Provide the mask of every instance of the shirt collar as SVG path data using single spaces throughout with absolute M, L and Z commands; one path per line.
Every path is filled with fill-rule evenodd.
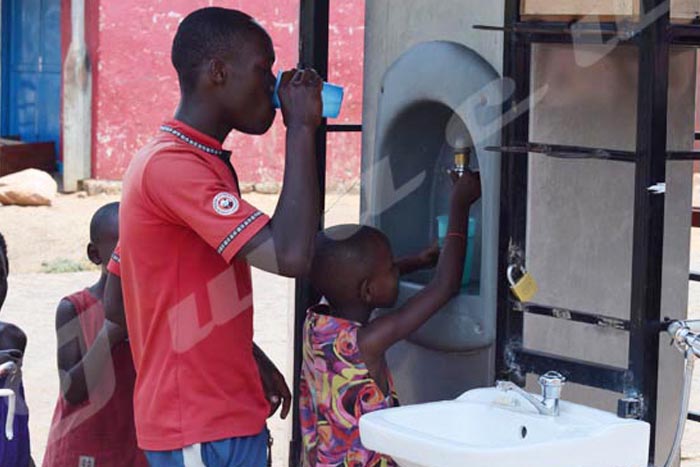
M 159 129 L 174 136 L 189 145 L 206 153 L 220 157 L 228 151 L 224 151 L 220 142 L 214 138 L 199 131 L 184 123 L 174 119 L 164 122 Z

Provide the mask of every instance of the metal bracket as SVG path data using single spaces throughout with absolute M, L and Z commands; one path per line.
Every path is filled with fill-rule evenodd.
M 666 183 L 661 182 L 647 188 L 647 190 L 653 194 L 665 194 L 666 192 Z
M 625 321 L 613 318 L 600 318 L 597 323 L 597 326 L 601 327 L 617 329 L 618 330 L 626 330 Z
M 618 400 L 618 408 L 617 413 L 618 417 L 628 419 L 643 419 L 644 406 L 643 401 L 641 397 L 626 397 Z

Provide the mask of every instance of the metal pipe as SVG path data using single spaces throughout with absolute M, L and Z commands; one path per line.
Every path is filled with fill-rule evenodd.
M 13 440 L 14 436 L 14 420 L 16 409 L 16 394 L 12 389 L 4 388 L 0 390 L 0 397 L 8 397 L 8 409 L 5 424 L 5 435 L 8 440 Z M 11 360 L 0 365 L 0 377 L 8 376 L 9 379 L 18 371 L 18 367 L 16 363 Z
M 685 359 L 684 374 L 684 381 L 683 392 L 677 426 L 673 444 L 667 460 L 663 467 L 671 467 L 679 451 L 684 432 L 685 425 L 687 418 L 688 409 L 694 364 L 695 357 L 698 352 L 690 345 L 684 352 Z

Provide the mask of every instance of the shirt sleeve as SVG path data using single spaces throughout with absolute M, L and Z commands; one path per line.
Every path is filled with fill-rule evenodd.
M 229 262 L 233 259 L 243 246 L 259 232 L 269 221 L 269 217 L 242 199 L 237 190 L 232 177 L 230 181 L 223 178 L 207 163 L 189 154 L 170 153 L 157 155 L 150 161 L 144 172 L 143 187 L 144 192 L 154 205 L 158 209 L 173 220 L 189 227 Z
M 107 266 L 107 271 L 118 277 L 121 277 L 121 273 L 120 264 L 121 258 L 120 245 L 118 242 L 112 254 Z

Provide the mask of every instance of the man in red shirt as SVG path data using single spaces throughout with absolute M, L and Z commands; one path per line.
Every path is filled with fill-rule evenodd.
M 219 8 L 205 8 L 192 13 L 180 24 L 173 43 L 172 60 L 180 82 L 181 100 L 174 119 L 164 123 L 155 137 L 133 158 L 124 177 L 120 221 L 120 246 L 108 269 L 120 277 L 127 328 L 137 374 L 134 398 L 134 413 L 139 446 L 146 451 L 151 466 L 200 465 L 262 467 L 267 463 L 267 434 L 264 422 L 284 398 L 283 416 L 288 411 L 289 393 L 280 374 L 253 342 L 253 308 L 250 266 L 291 277 L 306 275 L 311 261 L 312 245 L 319 218 L 319 192 L 313 134 L 321 121 L 321 78 L 311 70 L 286 73 L 279 91 L 283 117 L 287 128 L 284 185 L 276 211 L 270 219 L 241 198 L 229 153 L 220 146 L 231 130 L 252 134 L 266 133 L 276 116 L 272 105 L 274 53 L 270 37 L 252 18 L 238 11 Z M 111 275 L 105 300 L 109 321 L 103 330 L 113 343 L 121 334 L 119 315 L 110 315 L 110 290 L 119 287 Z M 267 399 L 261 378 L 277 397 Z

